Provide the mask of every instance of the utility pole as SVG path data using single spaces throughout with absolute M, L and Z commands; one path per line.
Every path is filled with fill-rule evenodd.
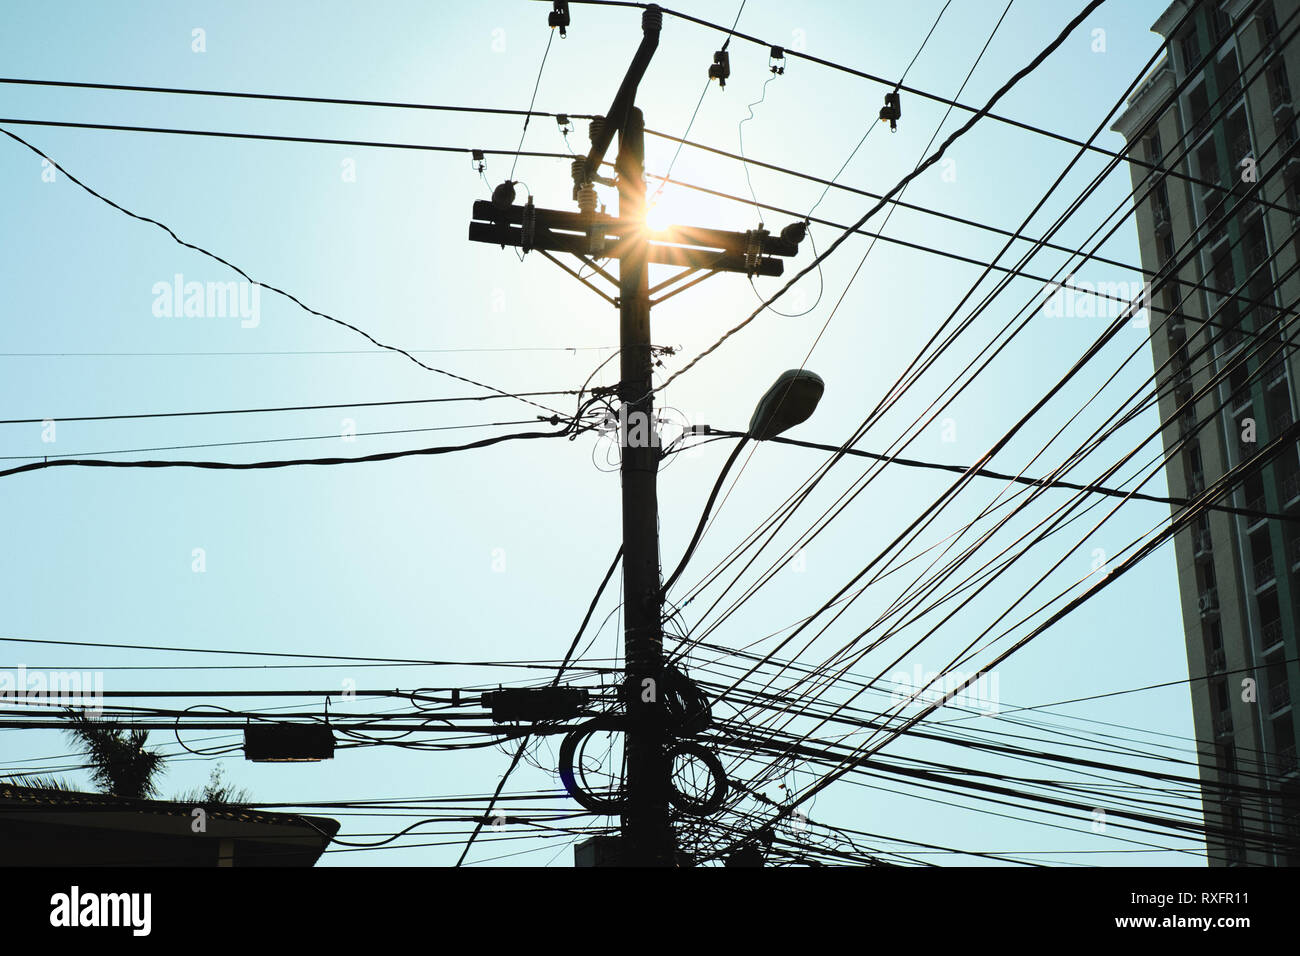
M 660 449 L 654 419 L 648 269 L 645 232 L 633 236 L 619 261 L 620 313 L 620 397 L 626 414 L 620 416 L 625 644 L 625 699 L 628 725 L 625 740 L 627 802 L 621 820 L 627 864 L 641 866 L 672 866 L 675 845 L 668 819 L 669 768 L 663 708 L 659 706 L 662 681 L 662 605 L 658 528 L 657 477 Z M 644 125 L 641 110 L 629 105 L 620 130 L 617 163 L 620 220 L 645 222 Z
M 653 233 L 645 222 L 644 119 L 634 104 L 638 86 L 657 47 L 663 11 L 653 3 L 642 10 L 643 37 L 605 119 L 592 122 L 590 153 L 573 162 L 574 194 L 580 213 L 534 208 L 531 195 L 525 207 L 514 205 L 513 182 L 498 186 L 492 202 L 475 202 L 469 240 L 538 251 L 619 309 L 620 336 L 619 431 L 621 451 L 625 666 L 623 690 L 626 774 L 620 819 L 622 836 L 618 857 L 625 866 L 674 866 L 676 845 L 669 817 L 672 737 L 664 709 L 663 600 L 659 552 L 657 480 L 661 451 L 654 415 L 650 307 L 719 272 L 781 276 L 784 264 L 769 256 L 795 256 L 804 226 L 798 223 L 774 237 L 762 228 L 743 233 L 684 227 Z M 610 183 L 598 174 L 614 135 L 619 136 L 616 163 L 618 206 L 616 218 L 598 212 L 593 182 Z M 556 252 L 573 254 L 597 276 L 617 285 L 616 299 L 555 258 Z M 649 284 L 649 263 L 681 266 L 683 270 L 651 288 Z M 598 258 L 618 259 L 617 280 L 599 266 Z

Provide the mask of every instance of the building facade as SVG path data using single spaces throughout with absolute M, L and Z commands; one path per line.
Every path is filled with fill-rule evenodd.
M 1245 469 L 1223 493 L 1217 483 L 1295 421 L 1300 327 L 1300 152 L 1290 78 L 1300 79 L 1300 0 L 1176 0 L 1152 26 L 1166 40 L 1166 55 L 1136 91 L 1113 128 L 1128 140 L 1142 265 L 1154 287 L 1150 323 L 1170 495 L 1204 496 L 1253 514 L 1204 511 L 1174 538 L 1210 865 L 1300 865 L 1300 777 L 1297 773 L 1297 608 L 1300 604 L 1300 524 L 1263 514 L 1300 516 L 1300 462 L 1294 442 L 1266 465 Z

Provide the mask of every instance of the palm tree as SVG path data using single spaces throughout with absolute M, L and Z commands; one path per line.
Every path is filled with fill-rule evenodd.
M 234 786 L 225 780 L 223 767 L 219 762 L 212 770 L 207 784 L 203 787 L 194 789 L 178 795 L 174 798 L 176 802 L 191 804 L 216 805 L 239 804 L 250 802 L 251 796 L 246 789 Z
M 46 775 L 17 774 L 0 780 L 1 782 L 34 789 L 71 792 L 75 792 L 76 788 L 64 779 Z
M 70 723 L 65 732 L 85 748 L 93 781 L 100 792 L 123 797 L 142 799 L 158 796 L 157 778 L 163 771 L 166 755 L 146 749 L 147 731 L 141 730 L 126 732 L 111 719 L 93 719 L 72 708 L 64 713 Z M 205 786 L 177 795 L 173 801 L 191 804 L 223 805 L 248 803 L 251 798 L 249 792 L 226 781 L 222 765 L 218 762 Z M 17 775 L 6 779 L 17 785 L 49 790 L 76 791 L 76 787 L 63 779 L 50 776 Z
M 92 778 L 101 792 L 122 797 L 144 799 L 157 796 L 156 778 L 160 775 L 166 758 L 163 754 L 146 749 L 148 733 L 144 730 L 126 731 L 110 718 L 96 719 L 70 708 L 66 713 L 71 725 L 65 730 L 74 740 L 86 747 Z

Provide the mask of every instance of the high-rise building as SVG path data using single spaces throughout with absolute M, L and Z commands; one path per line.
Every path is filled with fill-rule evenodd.
M 1300 0 L 1176 0 L 1151 28 L 1165 38 L 1166 54 L 1131 97 L 1113 128 L 1128 141 L 1142 264 L 1155 288 L 1150 319 L 1170 494 L 1192 498 L 1202 495 L 1252 514 L 1204 511 L 1174 539 L 1188 661 L 1210 865 L 1300 865 L 1300 776 L 1297 772 L 1298 624 L 1300 600 L 1300 523 L 1263 514 L 1300 516 L 1300 462 L 1294 442 L 1263 467 L 1251 466 L 1224 492 L 1219 482 L 1294 422 L 1300 334 L 1300 150 L 1290 77 L 1300 78 Z

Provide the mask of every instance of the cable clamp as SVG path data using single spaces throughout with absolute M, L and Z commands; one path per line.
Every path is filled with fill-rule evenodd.
M 536 229 L 536 209 L 532 195 L 530 194 L 522 211 L 521 232 L 521 246 L 525 255 L 535 247 Z
M 898 91 L 884 94 L 885 105 L 880 110 L 879 117 L 882 122 L 886 121 L 890 123 L 891 132 L 896 131 L 897 127 L 897 120 L 901 118 L 901 103 Z
M 548 25 L 552 28 L 558 28 L 562 39 L 567 38 L 566 29 L 571 23 L 569 4 L 566 0 L 554 0 L 553 9 L 548 16 Z
M 719 80 L 720 88 L 725 89 L 726 81 L 730 76 L 729 54 L 725 47 L 713 53 L 713 63 L 708 70 L 708 78 Z
M 761 225 L 757 229 L 745 231 L 746 242 L 743 264 L 747 275 L 751 276 L 755 274 L 761 262 L 765 239 L 771 234 Z

